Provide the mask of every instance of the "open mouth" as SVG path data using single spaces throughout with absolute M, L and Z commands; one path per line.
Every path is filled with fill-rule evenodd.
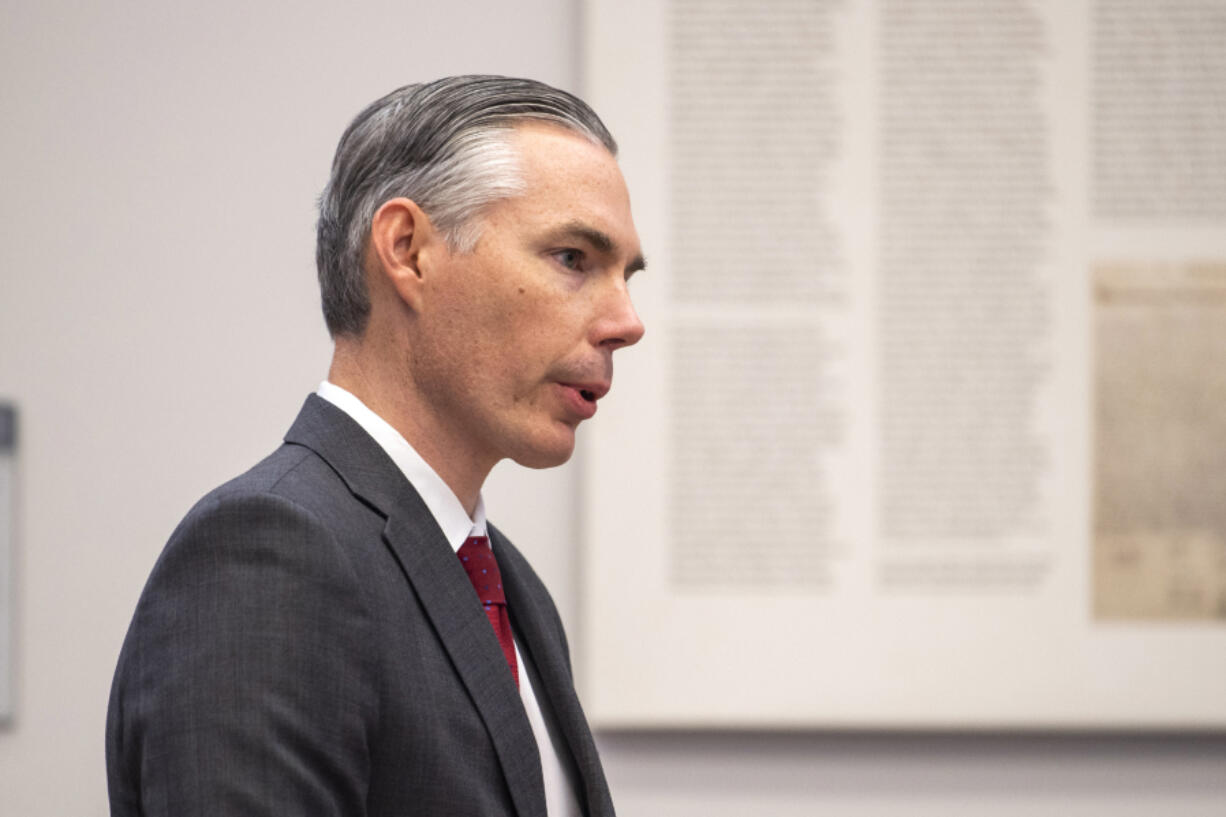
M 558 381 L 558 385 L 564 388 L 571 410 L 585 419 L 590 418 L 596 411 L 597 403 L 609 390 L 609 383 L 592 380 L 587 381 Z

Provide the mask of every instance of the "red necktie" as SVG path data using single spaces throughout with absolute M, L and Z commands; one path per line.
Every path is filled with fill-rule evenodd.
M 518 687 L 518 671 L 514 643 L 499 569 L 486 537 L 469 537 L 458 550 L 457 554 L 483 606 L 500 644 L 513 677 Z

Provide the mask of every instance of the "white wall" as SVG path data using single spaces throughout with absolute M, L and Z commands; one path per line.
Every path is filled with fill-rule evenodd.
M 313 204 L 341 129 L 363 104 L 401 83 L 451 73 L 482 71 L 523 74 L 577 89 L 577 3 L 571 1 L 294 3 L 28 2 L 0 3 L 0 399 L 14 399 L 22 410 L 16 604 L 17 718 L 0 732 L 0 816 L 105 815 L 102 732 L 111 671 L 139 589 L 166 536 L 195 497 L 269 452 L 324 371 L 330 349 L 318 312 L 313 267 Z M 623 815 L 1226 814 L 1226 739 L 715 734 L 602 735 L 608 771 Z M 572 623 L 576 609 L 574 468 L 534 473 L 503 465 L 486 490 L 492 516 L 530 553 Z
M 462 72 L 489 71 L 527 75 L 574 87 L 576 11 L 564 0 L 470 4 L 383 2 L 186 3 L 49 1 L 0 3 L 0 397 L 18 402 L 21 413 L 19 554 L 17 562 L 17 719 L 0 734 L 0 816 L 106 814 L 102 735 L 106 700 L 117 652 L 145 576 L 171 529 L 197 496 L 273 449 L 306 395 L 326 373 L 330 348 L 319 312 L 313 260 L 314 202 L 326 178 L 333 149 L 345 125 L 367 102 L 405 82 Z M 561 552 L 570 526 L 565 476 L 553 473 L 508 489 L 501 473 L 498 494 L 525 498 L 508 515 L 524 537 Z M 555 584 L 562 584 L 569 564 L 545 557 Z M 524 505 L 546 506 L 538 525 Z

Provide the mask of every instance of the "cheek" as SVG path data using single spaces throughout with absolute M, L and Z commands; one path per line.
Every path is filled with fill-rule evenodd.
M 540 287 L 526 287 L 522 285 L 513 289 L 510 296 L 501 300 L 489 310 L 488 319 L 489 338 L 495 354 L 511 355 L 517 352 L 527 358 L 547 357 L 558 352 L 557 347 L 565 330 L 567 315 L 554 294 Z
M 463 356 L 475 376 L 488 386 L 500 383 L 510 390 L 515 402 L 531 399 L 551 370 L 574 350 L 580 339 L 575 318 L 581 309 L 571 294 L 538 271 L 504 268 L 495 271 L 483 269 L 463 279 L 463 284 L 450 292 L 443 326 L 436 326 L 449 338 L 450 354 Z M 463 362 L 454 361 L 455 368 L 462 368 Z

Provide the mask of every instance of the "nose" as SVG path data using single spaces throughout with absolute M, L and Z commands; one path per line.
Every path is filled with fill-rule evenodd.
M 594 326 L 596 345 L 613 350 L 635 344 L 642 338 L 645 328 L 633 305 L 624 280 L 621 280 L 603 301 L 599 317 Z

